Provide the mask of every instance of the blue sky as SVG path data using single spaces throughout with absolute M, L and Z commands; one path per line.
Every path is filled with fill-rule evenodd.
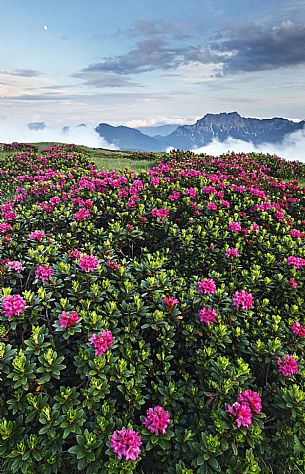
M 51 125 L 74 125 L 84 122 L 93 126 L 103 122 L 136 126 L 164 123 L 191 123 L 207 113 L 236 110 L 243 116 L 305 118 L 305 0 L 229 0 L 148 1 L 144 0 L 72 0 L 0 0 L 0 40 L 2 47 L 0 59 L 0 123 L 23 123 L 43 121 Z

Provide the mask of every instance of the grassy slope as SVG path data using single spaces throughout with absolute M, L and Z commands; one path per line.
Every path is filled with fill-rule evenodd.
M 162 154 L 154 153 L 146 153 L 116 150 L 111 150 L 99 148 L 93 148 L 85 146 L 78 146 L 96 165 L 98 169 L 103 170 L 123 169 L 128 168 L 135 171 L 139 171 L 150 168 L 153 166 L 154 159 L 158 158 Z M 59 144 L 54 142 L 40 142 L 32 144 L 39 147 L 39 151 L 45 148 Z M 1 157 L 5 156 L 5 152 L 0 152 Z M 138 159 L 133 159 L 136 155 Z M 140 159 L 142 155 L 143 159 Z

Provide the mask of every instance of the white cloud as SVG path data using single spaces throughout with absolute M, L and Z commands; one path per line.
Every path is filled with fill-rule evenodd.
M 251 152 L 255 152 L 275 154 L 290 161 L 300 161 L 305 163 L 305 129 L 303 129 L 290 134 L 285 138 L 281 144 L 276 144 L 266 143 L 259 145 L 254 145 L 253 143 L 231 138 L 228 139 L 224 142 L 220 142 L 215 138 L 212 143 L 206 146 L 193 150 L 196 154 L 203 153 L 216 156 L 225 153 L 229 151 L 233 151 L 237 153 L 242 152 L 246 153 Z
M 97 148 L 118 149 L 114 144 L 110 144 L 90 127 L 69 127 L 68 131 L 64 131 L 60 128 L 56 127 L 47 127 L 42 130 L 30 130 L 27 126 L 15 125 L 6 123 L 1 124 L 0 135 L 0 142 L 5 143 L 10 143 L 14 141 L 30 143 L 41 142 L 49 142 L 72 143 Z

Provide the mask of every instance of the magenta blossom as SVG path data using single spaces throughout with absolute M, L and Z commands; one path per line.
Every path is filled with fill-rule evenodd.
M 89 340 L 95 348 L 96 349 L 95 354 L 98 356 L 102 356 L 109 348 L 113 343 L 113 336 L 111 332 L 103 330 L 100 334 L 92 334 L 89 339 Z
M 115 430 L 111 437 L 110 442 L 110 446 L 111 448 L 117 456 L 120 461 L 124 456 L 126 460 L 135 461 L 141 453 L 140 447 L 142 443 L 139 433 L 131 429 L 124 429 L 120 430 Z
M 155 209 L 152 209 L 151 214 L 154 218 L 155 217 L 162 219 L 165 218 L 170 214 L 170 210 L 163 208 L 158 209 L 154 208 Z
M 262 401 L 260 395 L 256 392 L 251 390 L 247 390 L 245 391 L 240 393 L 237 400 L 239 402 L 244 402 L 248 403 L 250 407 L 254 412 L 258 414 L 261 412 L 262 406 Z
M 165 303 L 168 309 L 172 309 L 174 306 L 175 305 L 179 303 L 179 300 L 171 296 L 166 296 L 168 297 L 164 297 L 163 300 Z
M 236 307 L 238 309 L 242 308 L 244 310 L 248 310 L 249 308 L 250 310 L 253 305 L 253 298 L 252 294 L 245 291 L 246 290 L 240 290 L 242 291 L 237 291 L 233 296 L 232 305 Z
M 225 251 L 225 256 L 228 257 L 238 257 L 240 256 L 239 252 L 237 248 L 228 248 L 226 252 Z
M 74 325 L 79 321 L 79 317 L 77 312 L 76 311 L 72 311 L 70 314 L 70 315 L 65 311 L 64 311 L 60 314 L 59 319 L 61 329 L 62 328 L 68 328 Z
M 283 376 L 287 377 L 298 373 L 298 365 L 296 360 L 291 356 L 287 354 L 284 356 L 284 360 L 280 358 L 279 357 L 277 361 L 278 363 L 278 371 L 282 373 L 284 375 Z
M 228 228 L 231 232 L 236 233 L 240 232 L 241 230 L 241 225 L 236 221 L 232 221 L 234 222 L 229 223 Z
M 300 337 L 305 337 L 305 326 L 301 325 L 300 322 L 294 322 L 290 328 L 293 333 Z
M 216 285 L 213 279 L 202 279 L 198 284 L 197 290 L 199 293 L 210 294 L 214 294 L 216 291 Z
M 246 427 L 251 425 L 252 423 L 252 413 L 248 403 L 244 402 L 240 403 L 236 402 L 232 405 L 228 405 L 226 412 L 231 414 L 236 417 L 235 422 L 239 429 L 241 425 Z
M 85 220 L 86 218 L 90 216 L 90 211 L 88 209 L 82 208 L 76 213 L 75 213 L 73 217 L 77 220 L 82 221 L 80 220 Z
M 22 263 L 18 261 L 8 261 L 6 264 L 7 267 L 9 271 L 13 271 L 20 272 L 26 267 L 23 267 Z
M 143 422 L 144 426 L 150 431 L 157 434 L 160 432 L 164 435 L 169 424 L 170 418 L 170 414 L 164 410 L 163 406 L 155 406 L 157 407 L 147 409 L 146 416 Z
M 40 278 L 43 282 L 47 281 L 49 278 L 53 273 L 53 269 L 50 267 L 46 267 L 42 265 L 38 265 L 38 266 L 35 273 L 36 278 Z
M 213 309 L 208 307 L 204 307 L 206 308 L 201 309 L 198 314 L 200 321 L 206 324 L 210 324 L 215 322 L 217 315 L 217 314 L 216 310 Z
M 30 238 L 34 240 L 40 241 L 41 240 L 46 236 L 44 231 L 42 230 L 36 230 L 30 233 Z
M 290 256 L 287 259 L 287 263 L 288 265 L 292 265 L 294 269 L 298 269 L 305 266 L 305 259 L 300 257 Z
M 20 295 L 16 294 L 17 295 L 10 295 L 3 298 L 2 303 L 3 314 L 8 318 L 10 318 L 13 316 L 19 316 L 22 312 L 26 306 L 26 302 Z
M 98 268 L 98 260 L 96 256 L 90 255 L 85 254 L 83 255 L 82 255 L 79 261 L 79 265 L 82 271 L 91 272 Z

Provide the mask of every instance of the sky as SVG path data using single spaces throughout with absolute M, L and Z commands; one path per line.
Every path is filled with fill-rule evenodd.
M 305 0 L 166 0 L 43 0 L 0 0 L 0 131 L 11 124 L 20 126 L 33 122 L 43 122 L 49 127 L 73 126 L 84 123 L 94 127 L 102 121 L 115 125 L 122 124 L 135 127 L 169 123 L 193 123 L 207 113 L 238 111 L 243 116 L 263 118 L 278 117 L 305 120 Z

